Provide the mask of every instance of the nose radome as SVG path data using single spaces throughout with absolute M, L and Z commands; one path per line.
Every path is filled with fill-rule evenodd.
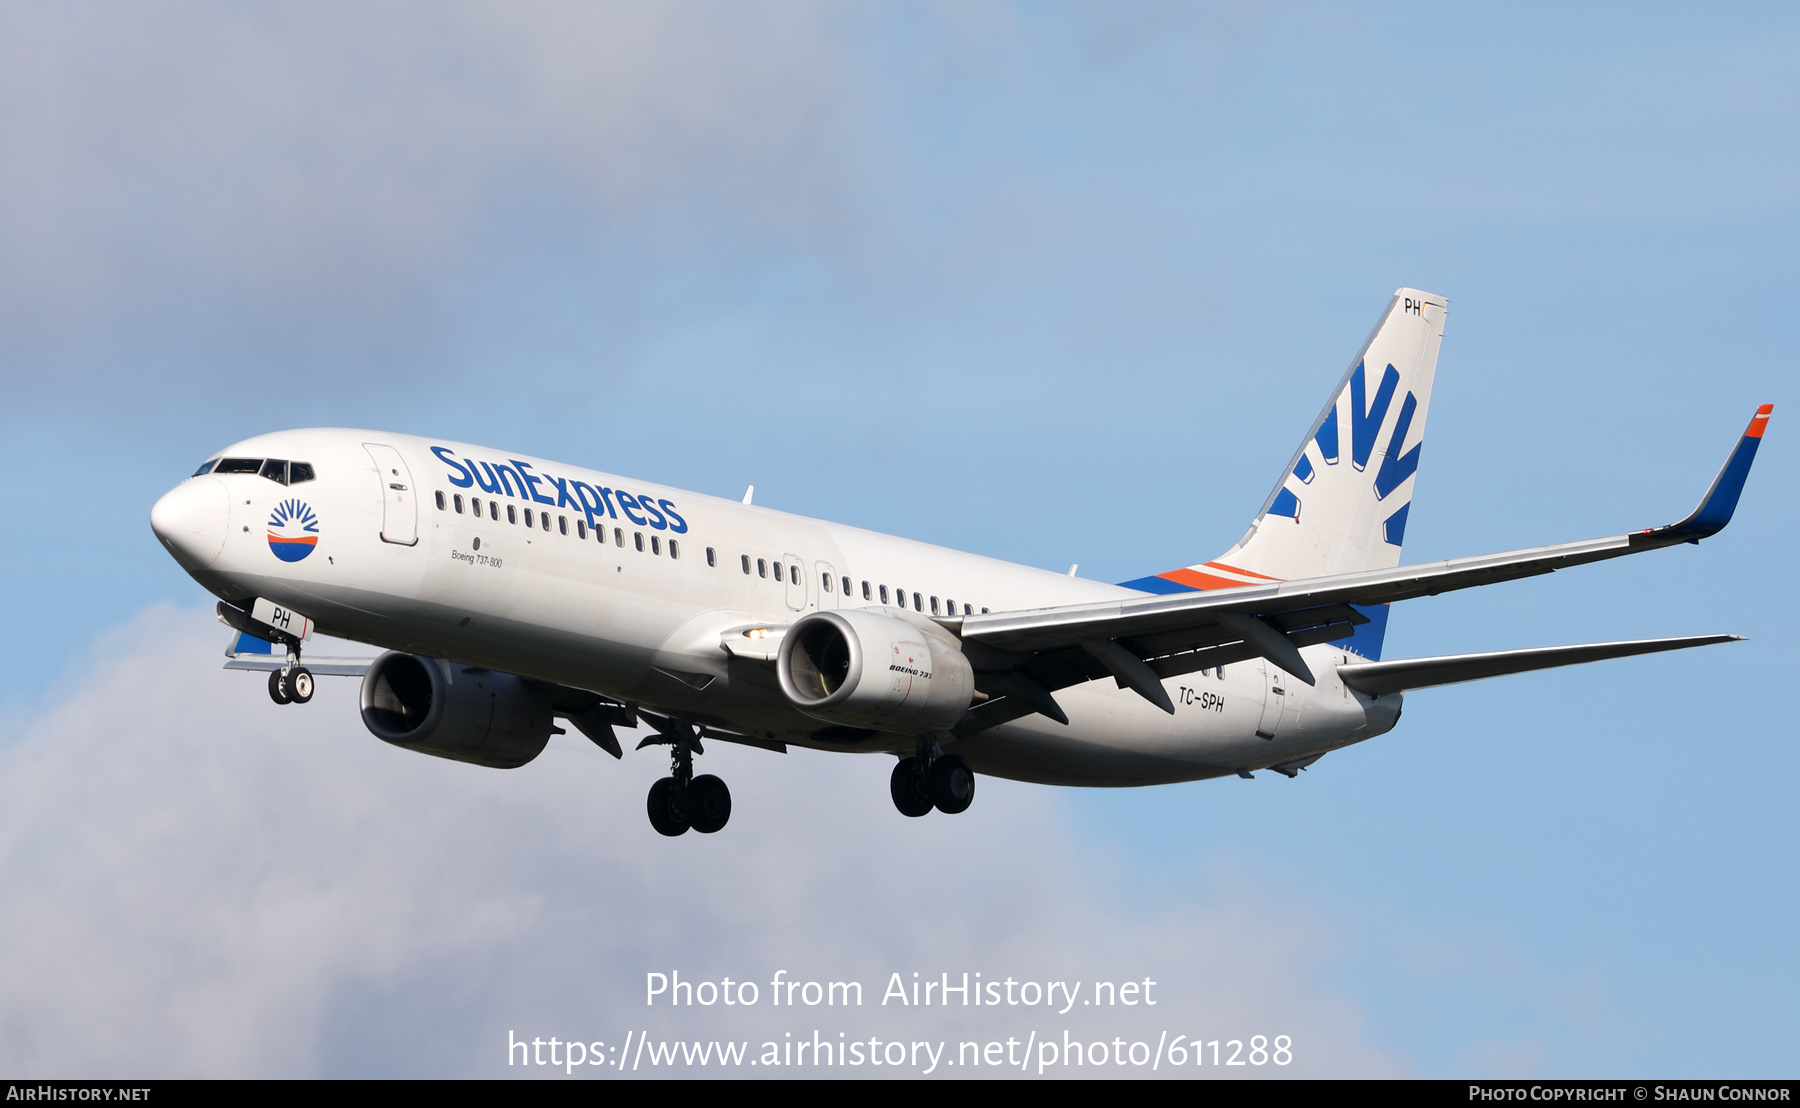
M 221 554 L 228 531 L 229 517 L 228 493 L 223 483 L 213 477 L 196 477 L 183 482 L 158 500 L 151 512 L 151 528 L 181 565 L 190 571 L 208 568 Z

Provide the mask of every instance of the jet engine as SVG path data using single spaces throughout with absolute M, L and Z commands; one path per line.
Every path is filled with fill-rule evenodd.
M 544 749 L 555 725 L 548 696 L 515 676 L 417 655 L 390 652 L 378 657 L 368 670 L 360 690 L 361 713 L 366 726 L 378 739 L 420 753 L 496 768 L 516 768 L 529 762 Z
M 779 682 L 786 697 L 802 713 L 830 723 L 907 734 L 924 734 L 947 730 L 963 716 L 972 701 L 974 689 L 972 668 L 955 638 L 934 624 L 905 620 L 864 609 L 813 612 L 797 621 L 786 631 L 777 656 Z

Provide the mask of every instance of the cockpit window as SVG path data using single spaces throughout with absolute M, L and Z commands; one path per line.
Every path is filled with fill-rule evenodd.
M 274 482 L 285 485 L 296 484 L 315 479 L 314 467 L 309 463 L 288 461 L 281 459 L 258 459 L 226 458 L 221 460 L 216 459 L 203 465 L 195 476 L 211 472 L 215 474 L 257 474 Z
M 218 462 L 218 459 L 214 458 L 207 461 L 198 468 L 193 475 L 197 477 L 209 473 Z

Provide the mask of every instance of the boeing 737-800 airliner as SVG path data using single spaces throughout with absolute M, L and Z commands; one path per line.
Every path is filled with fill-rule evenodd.
M 1060 785 L 1148 785 L 1270 770 L 1292 777 L 1328 752 L 1390 731 L 1408 689 L 1731 640 L 1713 635 L 1399 660 L 1380 656 L 1390 603 L 1518 578 L 1712 536 L 1730 521 L 1772 407 L 1762 406 L 1696 510 L 1681 522 L 1620 536 L 1405 567 L 1399 565 L 1446 309 L 1443 297 L 1401 288 L 1335 389 L 1242 539 L 1219 559 L 1118 584 L 1100 583 L 753 506 L 486 447 L 382 432 L 319 428 L 260 435 L 220 451 L 154 505 L 152 528 L 181 566 L 219 599 L 219 617 L 236 630 L 227 667 L 264 671 L 277 704 L 309 701 L 315 673 L 360 676 L 362 720 L 379 739 L 417 752 L 503 769 L 530 763 L 565 721 L 615 757 L 623 755 L 613 727 L 647 725 L 673 765 L 648 796 L 650 823 L 664 835 L 718 831 L 730 817 L 731 793 L 717 777 L 692 772 L 706 741 L 896 755 L 890 797 L 906 816 L 968 808 L 978 773 Z M 388 650 L 371 662 L 301 658 L 314 629 Z

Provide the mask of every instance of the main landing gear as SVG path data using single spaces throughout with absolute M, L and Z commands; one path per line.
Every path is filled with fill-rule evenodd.
M 314 692 L 314 675 L 300 663 L 299 651 L 296 645 L 290 647 L 285 665 L 281 668 L 270 672 L 268 688 L 271 699 L 277 704 L 297 703 L 302 704 L 309 702 Z
M 703 834 L 716 833 L 727 824 L 731 811 L 731 798 L 728 788 L 720 778 L 710 775 L 693 775 L 693 754 L 704 752 L 699 739 L 690 725 L 670 720 L 656 737 L 645 739 L 639 746 L 666 742 L 671 748 L 671 775 L 657 781 L 650 789 L 647 800 L 648 818 L 656 831 L 665 836 L 679 836 L 691 828 Z
M 922 817 L 934 808 L 947 814 L 961 813 L 971 805 L 975 790 L 975 776 L 964 760 L 957 755 L 943 755 L 935 742 L 920 741 L 917 755 L 900 759 L 893 771 L 890 780 L 891 795 L 898 812 L 909 817 Z

